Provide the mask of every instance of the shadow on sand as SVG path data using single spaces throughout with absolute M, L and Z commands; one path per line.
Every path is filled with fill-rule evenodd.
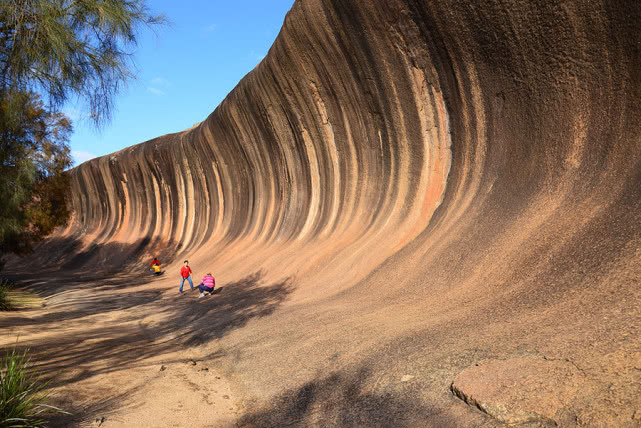
M 116 244 L 96 245 L 83 249 L 80 242 L 72 239 L 58 240 L 52 239 L 29 258 L 13 260 L 2 274 L 23 289 L 37 293 L 44 299 L 46 307 L 0 314 L 0 329 L 7 344 L 29 349 L 35 367 L 52 388 L 64 387 L 105 374 L 158 365 L 190 361 L 189 352 L 182 356 L 176 352 L 193 345 L 199 345 L 220 339 L 232 331 L 243 327 L 251 320 L 272 315 L 295 288 L 290 279 L 266 284 L 262 270 L 233 283 L 224 283 L 214 295 L 199 299 L 188 291 L 180 296 L 178 292 L 137 287 L 157 281 L 141 258 L 149 243 L 145 241 L 124 245 Z M 104 397 L 99 404 L 70 402 L 56 403 L 74 415 L 58 416 L 51 420 L 53 426 L 69 426 L 98 413 L 105 414 L 128 405 L 120 390 Z M 161 260 L 171 260 L 173 254 L 157 251 Z
M 72 291 L 58 302 L 50 304 L 46 311 L 33 311 L 0 317 L 0 331 L 31 329 L 36 332 L 46 329 L 48 333 L 42 337 L 20 342 L 19 347 L 28 347 L 40 373 L 50 380 L 53 387 L 71 384 L 100 374 L 149 365 L 145 360 L 182 349 L 187 346 L 203 344 L 221 338 L 233 330 L 244 326 L 252 319 L 264 317 L 274 313 L 294 288 L 289 279 L 268 285 L 262 280 L 264 274 L 259 271 L 237 282 L 225 284 L 223 293 L 199 299 L 187 292 L 182 295 L 160 291 L 126 291 L 121 289 L 125 278 L 97 281 L 93 290 L 78 290 L 71 286 Z M 187 361 L 180 359 L 167 363 Z M 58 283 L 54 288 L 61 290 Z
M 250 319 L 271 315 L 294 289 L 289 279 L 269 285 L 262 285 L 262 272 L 257 272 L 235 283 L 227 284 L 215 291 L 213 296 L 207 296 L 201 299 L 183 301 L 177 308 L 176 320 L 184 326 L 188 326 L 185 332 L 179 335 L 185 345 L 198 345 L 206 343 L 214 339 L 220 339 L 231 330 L 245 326 Z
M 242 418 L 237 422 L 237 426 L 245 428 L 254 427 L 325 427 L 412 427 L 416 426 L 445 428 L 455 426 L 454 422 L 436 407 L 431 407 L 418 403 L 416 399 L 409 394 L 405 397 L 387 392 L 376 392 L 367 387 L 371 384 L 369 370 L 361 369 L 351 372 L 346 371 L 332 374 L 324 378 L 311 381 L 296 389 L 288 391 L 275 399 L 269 407 L 260 409 Z
M 114 396 L 106 397 L 98 403 L 88 405 L 78 404 L 65 397 L 57 397 L 53 402 L 57 408 L 64 409 L 64 413 L 52 414 L 47 417 L 48 427 L 60 427 L 87 426 L 87 415 L 101 415 L 97 418 L 92 419 L 93 424 L 91 426 L 101 426 L 105 419 L 109 419 L 114 412 L 127 411 L 134 411 L 139 405 L 131 403 L 130 398 L 142 387 L 131 388 Z

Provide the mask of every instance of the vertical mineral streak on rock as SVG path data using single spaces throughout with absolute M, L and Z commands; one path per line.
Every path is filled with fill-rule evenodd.
M 207 176 L 210 177 L 212 193 L 210 197 L 212 204 L 212 217 L 210 220 L 211 226 L 211 236 L 215 239 L 220 239 L 220 235 L 223 228 L 223 224 L 225 207 L 225 200 L 222 188 L 221 176 L 219 164 L 219 155 L 216 150 L 216 144 L 210 128 L 207 126 L 202 126 L 201 131 L 205 142 L 211 151 L 211 170 L 212 174 Z
M 153 162 L 152 162 L 150 166 L 152 187 L 148 191 L 153 191 L 150 200 L 154 202 L 148 206 L 149 212 L 151 216 L 154 226 L 150 232 L 152 236 L 157 237 L 162 236 L 161 232 L 162 228 L 166 223 L 164 218 L 165 214 L 162 208 L 162 198 L 161 185 L 158 180 L 157 176 L 155 172 Z
M 329 193 L 334 196 L 326 201 L 330 206 L 330 213 L 325 223 L 324 236 L 327 236 L 332 230 L 337 217 L 341 194 L 341 184 L 340 167 L 338 158 L 339 156 L 332 124 L 329 119 L 326 107 L 317 86 L 314 82 L 310 82 L 310 87 L 312 91 L 316 106 L 324 132 L 324 140 L 327 144 L 327 149 L 330 160 L 330 165 L 324 169 L 324 173 L 330 175 L 330 179 L 325 181 L 333 191 Z
M 114 223 L 114 234 L 108 239 L 118 242 L 128 242 L 128 235 L 130 235 L 132 230 L 137 230 L 135 222 L 135 219 L 137 211 L 137 205 L 132 203 L 137 195 L 133 195 L 134 198 L 130 198 L 129 191 L 127 184 L 127 174 L 124 172 L 117 182 L 119 189 L 120 197 L 117 203 L 119 207 L 119 216 L 117 222 Z
M 136 170 L 139 175 L 143 177 L 144 187 L 138 188 L 135 184 L 133 187 L 135 192 L 140 193 L 145 205 L 141 206 L 138 226 L 143 231 L 142 235 L 146 237 L 153 237 L 157 239 L 158 235 L 158 219 L 156 215 L 152 215 L 152 213 L 159 213 L 160 206 L 158 203 L 158 185 L 154 176 L 152 163 L 149 161 L 147 153 L 150 150 L 140 151 Z
M 87 168 L 87 175 L 91 178 L 92 192 L 90 195 L 90 204 L 94 194 L 99 197 L 94 211 L 89 219 L 91 222 L 98 220 L 99 224 L 94 227 L 96 242 L 101 242 L 107 233 L 113 218 L 118 214 L 115 211 L 113 200 L 116 195 L 112 191 L 110 194 L 106 185 L 105 187 L 105 182 L 108 177 L 105 172 L 104 164 L 110 162 L 108 157 L 97 160 L 97 168 Z
M 305 214 L 303 214 L 305 221 L 298 235 L 299 240 L 308 238 L 311 230 L 315 223 L 319 213 L 321 188 L 320 187 L 320 176 L 319 163 L 317 153 L 311 138 L 307 129 L 303 128 L 300 130 L 302 139 L 304 143 L 305 150 L 304 151 L 305 155 L 304 162 L 309 167 L 309 174 L 301 180 L 309 182 L 309 189 L 305 192 L 308 196 L 308 201 L 306 204 Z
M 121 187 L 119 186 L 120 182 L 114 176 L 112 168 L 117 167 L 111 158 L 101 164 L 101 172 L 102 184 L 104 187 L 104 193 L 108 198 L 106 207 L 107 217 L 106 223 L 107 225 L 102 236 L 100 236 L 100 242 L 108 242 L 115 233 L 119 226 L 125 208 L 123 205 L 123 196 Z
M 185 135 L 183 134 L 180 139 L 180 148 L 181 162 L 180 177 L 182 197 L 181 199 L 182 205 L 182 210 L 181 217 L 182 223 L 180 227 L 181 231 L 178 240 L 186 251 L 190 247 L 194 226 L 194 221 L 196 216 L 195 209 L 194 186 L 194 175 L 195 171 L 191 170 L 193 166 L 191 145 L 185 144 Z
M 196 248 L 211 239 L 213 218 L 216 207 L 213 198 L 216 198 L 216 192 L 215 185 L 212 181 L 213 176 L 212 171 L 212 152 L 208 143 L 203 137 L 202 131 L 192 132 L 192 138 L 198 148 L 199 153 L 198 160 L 200 174 L 199 179 L 199 184 L 200 202 L 196 205 L 196 209 L 202 213 L 199 222 L 199 228 L 197 234 Z

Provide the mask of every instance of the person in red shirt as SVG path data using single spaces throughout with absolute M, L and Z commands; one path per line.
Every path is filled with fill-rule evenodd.
M 184 260 L 184 266 L 182 266 L 180 271 L 181 279 L 179 290 L 180 293 L 184 292 L 183 291 L 183 286 L 185 279 L 186 281 L 187 279 L 190 284 L 191 288 L 191 290 L 194 290 L 194 288 L 191 276 L 192 272 L 191 267 L 190 269 L 188 260 Z

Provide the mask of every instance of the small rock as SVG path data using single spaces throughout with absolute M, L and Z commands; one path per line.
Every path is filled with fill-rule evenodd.
M 405 375 L 401 378 L 401 382 L 407 382 L 413 379 L 416 376 L 409 375 Z
M 222 379 L 218 376 L 216 376 L 216 379 Z
M 459 373 L 450 387 L 452 393 L 469 405 L 510 426 L 528 424 L 542 426 L 561 426 L 570 428 L 577 425 L 577 416 L 572 408 L 565 408 L 565 403 L 571 402 L 577 387 L 585 387 L 585 379 L 579 369 L 569 361 L 563 360 L 532 357 L 515 357 L 504 360 L 492 359 L 483 361 L 478 365 L 472 366 Z
M 197 365 L 197 362 L 194 360 L 190 360 L 191 365 L 193 365 L 193 366 Z
M 161 365 L 160 370 L 161 371 L 163 371 L 167 369 L 168 368 L 164 365 Z
M 231 398 L 227 395 L 223 395 L 223 397 L 221 398 L 225 399 L 229 399 Z
M 556 412 L 554 417 L 554 421 L 560 426 L 566 428 L 576 428 L 578 425 L 578 418 L 576 414 L 572 409 L 567 408 L 563 408 Z
M 208 371 L 208 368 L 204 367 L 206 368 L 201 368 L 200 371 Z

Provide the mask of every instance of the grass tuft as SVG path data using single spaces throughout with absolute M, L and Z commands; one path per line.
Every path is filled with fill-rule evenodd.
M 14 349 L 8 350 L 0 363 L 0 426 L 10 428 L 33 427 L 42 427 L 47 425 L 43 417 L 46 413 L 63 412 L 59 409 L 45 404 L 48 395 L 45 391 L 47 383 L 39 381 L 37 374 L 31 368 L 30 359 L 27 355 L 27 350 L 21 352 Z
M 0 279 L 0 311 L 7 311 L 32 309 L 44 306 L 44 299 L 37 295 L 31 292 L 20 290 L 14 290 L 14 284 L 6 280 Z

